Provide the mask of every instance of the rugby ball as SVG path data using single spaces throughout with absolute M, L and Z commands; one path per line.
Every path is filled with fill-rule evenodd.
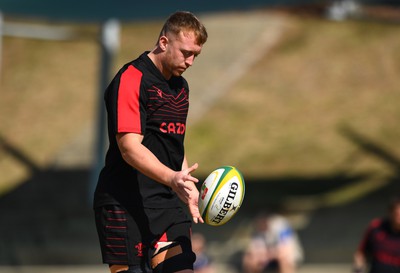
M 243 177 L 240 171 L 234 167 L 230 166 L 224 166 L 216 169 L 205 179 L 200 190 L 199 201 L 199 210 L 204 222 L 212 226 L 219 226 L 224 224 L 230 220 L 237 212 L 243 202 L 245 191 L 245 185 Z

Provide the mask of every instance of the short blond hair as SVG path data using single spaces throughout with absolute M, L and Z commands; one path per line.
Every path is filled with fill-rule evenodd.
M 165 36 L 169 33 L 177 35 L 182 31 L 192 31 L 196 38 L 196 43 L 199 45 L 203 45 L 207 41 L 208 35 L 207 31 L 204 25 L 200 21 L 193 13 L 186 11 L 179 11 L 170 15 L 164 24 L 161 30 L 159 37 Z

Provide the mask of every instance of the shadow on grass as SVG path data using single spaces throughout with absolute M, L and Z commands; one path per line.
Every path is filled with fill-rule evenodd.
M 299 231 L 306 254 L 306 262 L 348 262 L 361 236 L 361 233 L 371 218 L 384 214 L 387 198 L 400 190 L 400 160 L 394 155 L 380 145 L 349 128 L 344 128 L 341 133 L 366 153 L 373 156 L 394 168 L 393 177 L 387 177 L 386 182 L 361 196 L 338 203 L 322 202 L 333 193 L 340 193 L 340 189 L 361 185 L 372 178 L 373 174 L 368 173 L 350 174 L 345 171 L 311 177 L 297 176 L 256 179 L 246 178 L 246 196 L 242 207 L 236 216 L 227 224 L 217 228 L 204 225 L 195 225 L 193 230 L 205 233 L 209 241 L 222 242 L 227 241 L 242 226 L 249 225 L 256 214 L 270 208 L 288 208 L 297 213 L 304 213 L 306 223 Z M 0 137 L 0 148 L 32 170 L 32 176 L 25 183 L 0 198 L 0 232 L 3 237 L 0 241 L 0 264 L 96 264 L 101 263 L 91 206 L 88 197 L 89 169 L 39 169 L 27 156 Z M 320 202 L 311 202 L 314 206 L 306 208 L 293 200 L 306 203 L 313 198 Z M 292 207 L 286 206 L 292 200 Z

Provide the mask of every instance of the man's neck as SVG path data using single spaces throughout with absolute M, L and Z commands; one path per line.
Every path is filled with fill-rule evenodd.
M 169 80 L 171 77 L 172 76 L 166 73 L 162 63 L 160 59 L 160 55 L 158 55 L 163 53 L 161 52 L 159 52 L 156 47 L 155 49 L 149 52 L 148 55 L 148 56 L 150 59 L 161 73 L 164 77 L 165 79 Z

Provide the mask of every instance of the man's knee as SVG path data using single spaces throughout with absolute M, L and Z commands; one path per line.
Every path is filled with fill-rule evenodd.
M 177 242 L 159 242 L 157 247 L 154 253 L 151 258 L 151 267 L 154 273 L 169 272 L 175 272 L 187 269 L 193 269 L 193 264 L 195 260 L 195 254 L 191 250 L 190 246 L 186 246 L 181 243 Z

